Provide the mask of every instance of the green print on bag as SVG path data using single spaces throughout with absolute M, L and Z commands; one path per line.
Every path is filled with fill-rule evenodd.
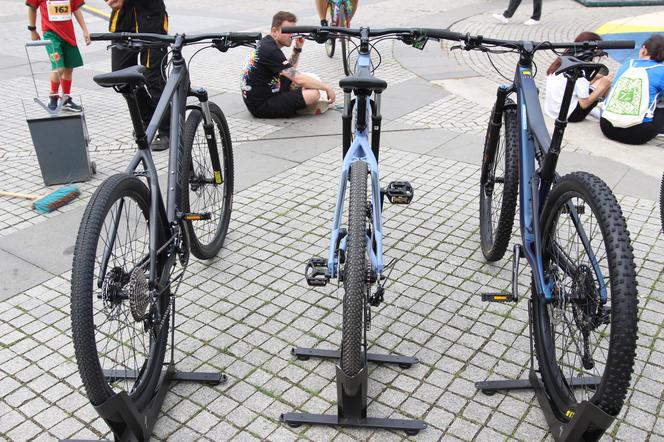
M 656 97 L 650 105 L 648 69 L 660 66 L 635 67 L 632 60 L 629 67 L 618 79 L 611 91 L 605 102 L 602 117 L 609 121 L 615 127 L 622 128 L 626 128 L 641 124 L 646 117 L 651 118 L 656 104 Z
M 643 81 L 639 78 L 626 78 L 623 75 L 616 84 L 615 89 L 612 95 L 612 99 L 607 105 L 606 110 L 615 113 L 622 115 L 640 115 L 640 108 L 643 91 Z

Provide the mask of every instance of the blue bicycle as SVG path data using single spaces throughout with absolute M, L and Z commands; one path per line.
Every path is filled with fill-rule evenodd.
M 373 66 L 371 60 L 371 37 L 377 37 L 373 42 L 384 39 L 399 39 L 411 43 L 412 31 L 402 29 L 353 29 L 334 27 L 284 27 L 283 32 L 303 35 L 323 45 L 332 35 L 359 37 L 358 57 L 353 75 L 342 79 L 339 83 L 344 92 L 344 100 L 342 140 L 343 159 L 327 259 L 313 258 L 306 264 L 305 277 L 310 286 L 326 286 L 331 279 L 337 279 L 344 286 L 341 352 L 310 349 L 293 349 L 293 354 L 304 360 L 313 357 L 341 359 L 337 369 L 338 401 L 339 416 L 286 413 L 281 418 L 293 427 L 306 422 L 312 424 L 362 426 L 405 430 L 408 434 L 414 434 L 426 427 L 421 421 L 367 418 L 367 362 L 393 363 L 405 368 L 417 363 L 417 359 L 398 355 L 380 355 L 368 353 L 366 335 L 371 319 L 370 306 L 378 306 L 384 299 L 384 287 L 390 265 L 385 265 L 383 259 L 383 235 L 382 210 L 385 197 L 393 204 L 408 204 L 412 201 L 414 190 L 407 181 L 393 181 L 385 188 L 381 188 L 378 164 L 381 127 L 381 94 L 387 87 L 387 82 L 372 75 L 379 66 Z M 344 206 L 347 198 L 348 202 L 347 228 L 342 226 Z M 351 126 L 355 114 L 355 127 Z
M 600 178 L 585 172 L 574 172 L 562 177 L 555 173 L 574 86 L 580 75 L 590 80 L 607 71 L 604 65 L 587 61 L 605 49 L 633 48 L 634 41 L 589 41 L 577 43 L 558 43 L 498 40 L 437 30 L 423 30 L 423 35 L 462 42 L 457 48 L 492 53 L 515 52 L 521 55 L 512 82 L 499 87 L 486 134 L 480 181 L 480 229 L 481 249 L 488 262 L 503 258 L 510 240 L 518 195 L 522 243 L 514 246 L 512 292 L 483 294 L 483 301 L 514 302 L 518 300 L 519 259 L 525 257 L 532 271 L 531 298 L 529 305 L 531 328 L 541 378 L 554 412 L 560 421 L 570 421 L 581 401 L 588 401 L 613 417 L 619 413 L 626 396 L 634 364 L 637 326 L 637 288 L 634 259 L 628 230 L 618 202 L 608 186 Z M 556 73 L 567 78 L 565 95 L 551 135 L 545 124 L 534 79 L 536 68 L 533 62 L 534 53 L 541 50 L 567 50 L 560 56 L 561 64 Z

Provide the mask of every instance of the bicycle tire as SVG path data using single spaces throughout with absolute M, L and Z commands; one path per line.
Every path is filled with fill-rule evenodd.
M 492 155 L 489 143 L 489 135 L 495 109 L 491 113 L 490 122 L 486 132 L 484 152 L 482 166 L 482 174 L 488 178 L 486 183 L 480 183 L 480 236 L 482 253 L 488 261 L 498 261 L 503 257 L 509 244 L 516 211 L 519 179 L 518 172 L 518 136 L 516 104 L 510 99 L 506 99 L 503 114 L 503 121 L 500 128 L 498 143 Z M 500 157 L 504 154 L 504 167 L 502 179 L 502 187 L 496 187 L 497 182 L 496 169 L 502 162 Z M 494 206 L 500 206 L 500 211 L 497 215 L 498 219 L 494 227 L 495 216 L 493 212 L 494 198 L 500 195 L 500 203 Z M 502 188 L 502 192 L 495 191 Z
M 346 38 L 342 37 L 340 38 L 341 48 L 341 52 L 343 64 L 344 72 L 346 76 L 350 76 L 351 72 L 349 64 L 347 46 L 348 46 Z M 342 3 L 339 9 L 339 26 L 346 28 L 348 27 L 348 22 L 346 9 L 346 5 Z
M 332 37 L 326 41 L 325 45 L 326 53 L 329 58 L 333 58 L 335 53 L 336 45 L 336 39 Z M 326 11 L 326 18 L 328 22 L 331 26 L 336 26 L 335 19 L 333 15 L 333 10 L 331 2 L 327 2 Z
M 663 173 L 660 188 L 660 197 L 659 201 L 660 209 L 660 220 L 661 224 L 662 232 L 664 232 L 664 175 Z
M 367 164 L 362 161 L 357 161 L 351 164 L 350 175 L 350 188 L 346 261 L 344 269 L 344 289 L 341 358 L 341 368 L 347 376 L 355 376 L 364 367 L 365 358 L 362 352 L 362 341 L 364 326 L 364 309 L 366 300 L 367 284 L 366 244 L 367 214 L 367 179 L 368 171 Z
M 212 219 L 208 220 L 193 221 L 187 220 L 184 225 L 190 240 L 190 252 L 199 259 L 210 259 L 216 256 L 223 245 L 230 222 L 234 184 L 234 167 L 232 146 L 228 124 L 222 111 L 216 104 L 209 102 L 211 116 L 217 129 L 216 134 L 218 152 L 220 159 L 222 184 L 218 185 L 214 183 L 214 174 L 211 157 L 203 128 L 203 118 L 201 110 L 195 109 L 190 112 L 185 125 L 185 149 L 182 162 L 181 185 L 181 205 L 184 212 L 202 213 L 210 211 Z
M 160 375 L 168 337 L 169 318 L 167 314 L 158 332 L 144 331 L 144 322 L 135 316 L 149 311 L 147 282 L 144 268 L 149 268 L 149 245 L 147 240 L 149 233 L 149 208 L 150 196 L 147 187 L 138 178 L 125 174 L 116 174 L 105 180 L 93 195 L 85 210 L 79 229 L 74 252 L 71 283 L 71 315 L 73 340 L 78 368 L 88 397 L 93 405 L 100 405 L 121 389 L 126 391 L 140 411 L 152 398 Z M 103 369 L 134 370 L 141 374 L 136 381 L 127 377 L 117 380 L 126 387 L 114 388 L 106 379 Z M 102 272 L 99 268 L 104 244 L 111 246 L 112 253 L 102 283 L 97 276 Z M 170 300 L 170 290 L 164 290 L 159 301 L 161 312 L 167 311 Z M 164 243 L 165 221 L 159 218 L 157 247 Z M 120 220 L 117 234 L 111 234 L 113 213 L 128 217 Z M 114 361 L 113 357 L 126 357 L 125 348 L 130 357 L 133 351 L 134 361 Z M 134 259 L 146 256 L 148 260 L 140 265 Z M 129 234 L 128 241 L 123 244 L 123 233 Z M 163 271 L 163 263 L 157 263 L 158 272 Z M 129 324 L 120 324 L 124 317 Z M 113 329 L 116 319 L 118 330 Z M 136 221 L 135 225 L 129 224 L 132 220 Z M 103 345 L 104 337 L 109 340 Z M 113 299 L 119 293 L 122 297 Z
M 570 294 L 565 301 L 559 294 L 558 300 L 548 303 L 536 296 L 533 301 L 533 327 L 535 339 L 535 350 L 543 383 L 556 412 L 561 420 L 568 420 L 577 404 L 583 400 L 589 400 L 609 415 L 616 416 L 622 407 L 633 371 L 637 334 L 637 286 L 633 253 L 626 224 L 619 205 L 610 189 L 601 179 L 584 172 L 575 172 L 564 177 L 555 185 L 547 199 L 542 214 L 542 239 L 545 271 L 555 275 L 561 293 Z M 603 304 L 598 294 L 597 275 L 589 262 L 588 253 L 572 235 L 579 233 L 570 217 L 571 205 L 578 214 L 579 223 L 583 226 L 607 285 L 607 302 Z M 586 326 L 591 339 L 588 348 L 593 366 L 587 365 L 583 355 L 567 356 L 566 347 L 576 348 L 580 343 L 567 341 L 561 333 L 557 333 L 557 326 L 566 320 L 569 308 L 573 320 L 566 325 L 569 331 L 574 325 L 580 339 Z M 593 392 L 588 388 L 572 390 L 566 380 L 589 372 L 595 370 L 592 374 L 601 378 L 600 383 Z M 597 351 L 591 348 L 593 334 L 597 331 Z M 599 342 L 608 332 L 608 349 L 600 347 L 606 343 Z M 601 363 L 595 359 L 599 356 L 606 356 L 606 360 Z M 575 252 L 579 257 L 578 265 L 573 259 Z M 599 239 L 593 237 L 594 232 L 601 234 Z M 566 220 L 570 224 L 566 230 L 563 224 Z M 572 366 L 581 361 L 582 368 Z M 566 235 L 569 248 L 563 243 Z

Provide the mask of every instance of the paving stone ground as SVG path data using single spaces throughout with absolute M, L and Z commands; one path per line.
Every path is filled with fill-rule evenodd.
M 243 51 L 193 61 L 194 81 L 207 86 L 228 115 L 237 158 L 250 157 L 236 172 L 239 181 L 267 162 L 283 165 L 235 193 L 232 219 L 224 249 L 216 259 L 206 262 L 193 259 L 178 292 L 175 359 L 179 370 L 224 371 L 229 383 L 216 387 L 179 383 L 169 391 L 154 431 L 154 440 L 407 440 L 405 433 L 303 426 L 293 429 L 278 422 L 281 412 L 331 413 L 337 409 L 334 363 L 315 360 L 299 361 L 290 356 L 292 346 L 339 349 L 343 289 L 333 286 L 313 290 L 303 279 L 304 262 L 312 256 L 325 256 L 337 184 L 340 151 L 330 139 L 340 135 L 339 112 L 331 111 L 317 119 L 303 118 L 299 127 L 291 121 L 252 119 L 238 104 L 236 68 L 244 56 Z M 385 260 L 398 259 L 386 287 L 385 303 L 373 311 L 369 350 L 417 356 L 421 363 L 407 370 L 383 365 L 369 366 L 369 412 L 371 416 L 423 419 L 429 427 L 412 440 L 551 440 L 541 409 L 531 391 L 486 396 L 474 388 L 476 380 L 526 378 L 530 360 L 526 300 L 531 275 L 524 267 L 518 280 L 522 300 L 516 305 L 481 304 L 480 293 L 510 289 L 512 262 L 507 258 L 492 264 L 484 261 L 479 245 L 477 163 L 447 156 L 445 148 L 478 149 L 469 144 L 481 142 L 489 110 L 428 83 L 424 93 L 408 93 L 404 85 L 415 87 L 421 79 L 394 56 L 392 43 L 382 43 L 384 62 L 378 72 L 398 94 L 399 106 L 385 107 L 387 129 L 381 156 L 382 183 L 406 178 L 415 186 L 415 199 L 410 206 L 386 206 L 384 217 Z M 77 369 L 71 338 L 69 269 L 46 278 L 43 282 L 0 301 L 0 440 L 12 441 L 110 437 L 108 429 L 87 400 Z M 664 234 L 660 232 L 658 206 L 654 199 L 617 194 L 630 231 L 635 254 L 639 287 L 639 336 L 634 375 L 624 408 L 602 440 L 664 441 L 664 342 L 662 329 L 664 306 Z M 104 53 L 92 48 L 79 90 L 89 111 L 90 150 L 99 172 L 91 181 L 81 184 L 83 195 L 77 201 L 48 216 L 36 216 L 22 200 L 0 200 L 0 240 L 36 230 L 64 213 L 80 211 L 102 179 L 124 168 L 133 149 L 122 98 L 89 82 L 92 74 L 108 69 Z M 462 6 L 446 0 L 373 1 L 358 12 L 357 23 L 375 18 L 385 24 L 405 24 L 460 16 L 451 29 L 461 31 L 483 28 L 487 34 L 568 40 L 580 29 L 654 8 L 593 8 L 594 15 L 584 15 L 575 2 L 558 0 L 547 5 L 550 23 L 538 29 L 494 25 L 487 14 L 504 8 L 503 1 L 472 1 Z M 22 94 L 10 94 L 0 112 L 3 130 L 0 159 L 4 164 L 1 186 L 17 191 L 44 192 L 22 109 Z M 273 11 L 263 1 L 242 1 L 250 17 L 237 13 L 238 1 L 220 13 L 207 15 L 201 5 L 173 0 L 172 16 L 186 25 L 226 23 L 234 29 L 259 29 Z M 328 60 L 322 49 L 308 43 L 303 69 L 318 72 L 324 80 L 337 83 L 340 60 Z M 450 58 L 472 73 L 496 80 L 484 57 L 452 51 Z M 0 0 L 8 15 L 0 20 L 12 29 L 24 29 L 24 7 Z M 29 77 L 0 72 L 7 89 L 25 91 L 33 87 Z M 5 44 L 0 53 L 16 58 L 24 40 L 2 30 Z M 313 18 L 310 1 L 298 0 L 291 4 L 302 17 Z M 318 152 L 297 158 L 299 145 Z M 155 155 L 160 171 L 165 167 L 165 156 Z M 101 31 L 104 23 L 91 21 Z M 508 73 L 510 61 L 501 61 Z

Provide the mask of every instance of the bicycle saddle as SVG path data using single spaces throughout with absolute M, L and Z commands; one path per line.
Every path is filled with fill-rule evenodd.
M 356 90 L 366 90 L 380 92 L 387 88 L 387 81 L 371 76 L 369 72 L 364 70 L 355 75 L 346 77 L 339 81 L 339 86 L 345 91 Z
M 146 70 L 145 66 L 137 65 L 120 70 L 108 73 L 96 75 L 92 78 L 97 84 L 103 87 L 125 86 L 129 86 L 130 88 L 137 87 L 144 85 L 146 80 L 143 74 Z
M 592 80 L 597 74 L 608 75 L 608 68 L 604 65 L 600 63 L 596 63 L 588 62 L 572 56 L 560 56 L 561 64 L 555 73 L 556 75 L 567 72 L 579 69 L 585 71 L 585 76 L 588 80 Z

